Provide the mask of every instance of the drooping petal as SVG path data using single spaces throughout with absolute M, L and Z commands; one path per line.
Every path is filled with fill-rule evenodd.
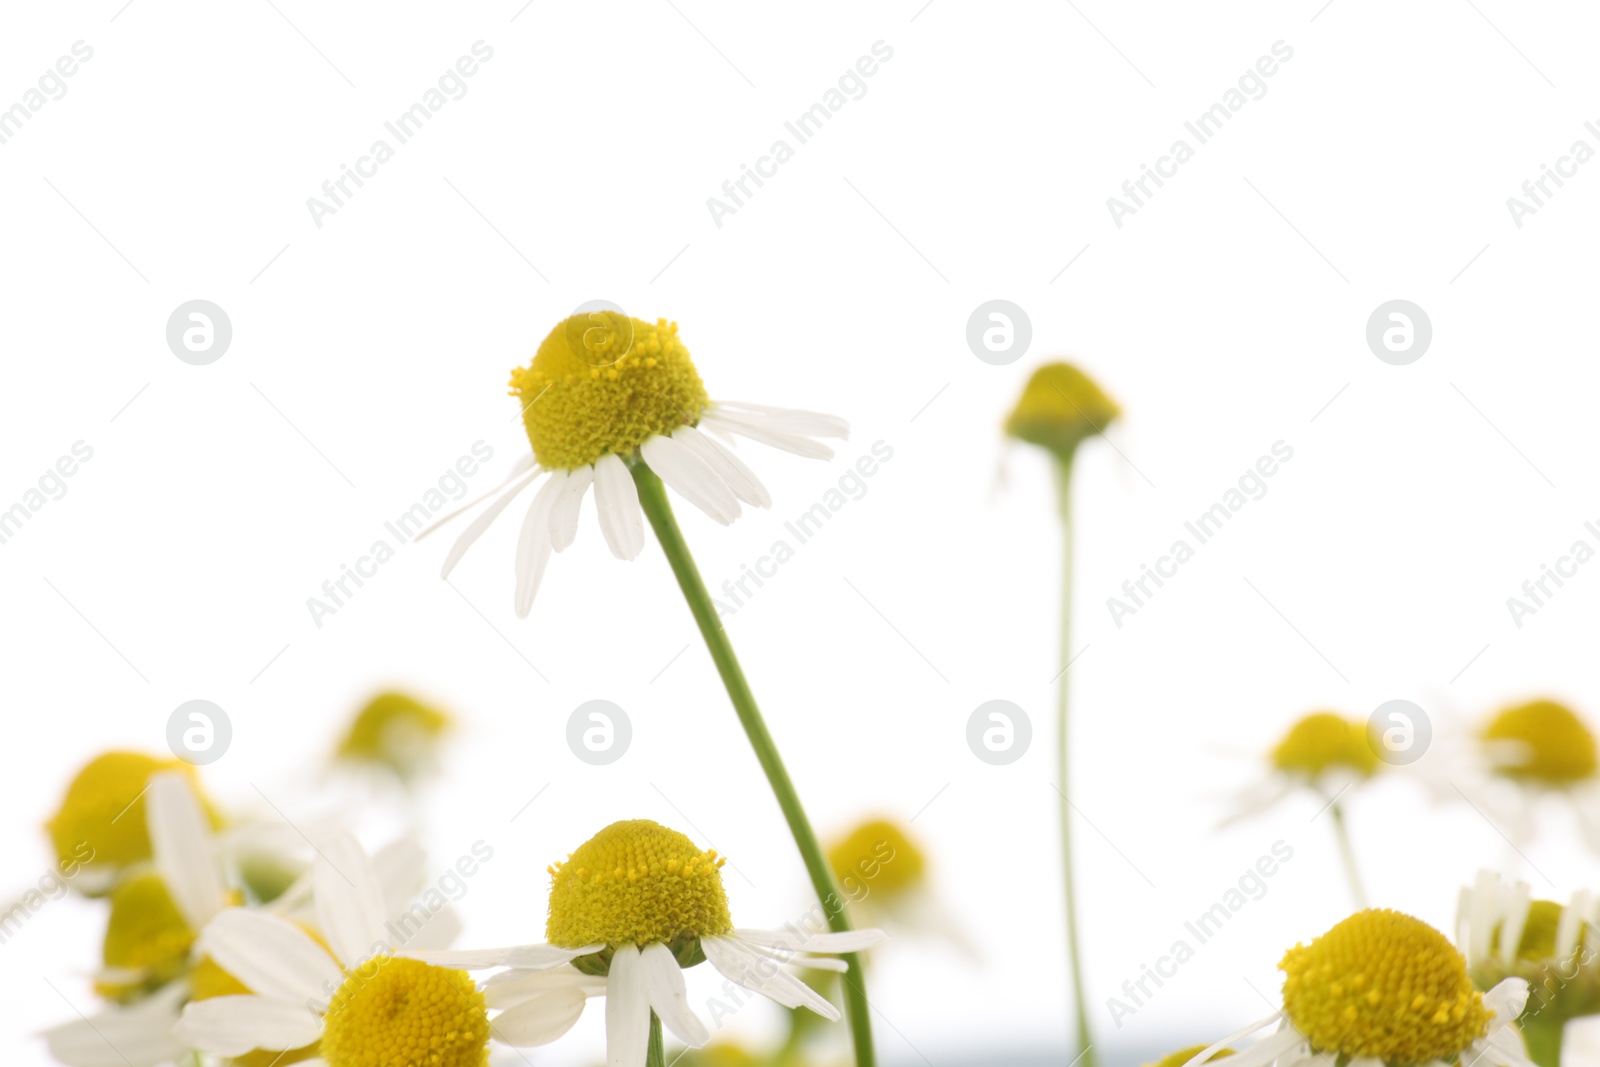
M 770 507 L 771 496 L 752 470 L 730 451 L 693 427 L 683 426 L 673 432 L 672 437 L 708 464 L 730 488 L 738 499 L 753 506 L 764 508 Z
M 570 470 L 565 489 L 556 500 L 551 511 L 550 521 L 551 543 L 556 552 L 562 552 L 574 542 L 577 532 L 582 501 L 594 479 L 594 470 L 592 466 L 585 465 Z
M 874 928 L 866 928 L 839 933 L 826 931 L 818 932 L 800 929 L 767 930 L 740 928 L 735 931 L 735 937 L 760 945 L 796 952 L 819 953 L 849 953 L 867 950 L 888 941 L 889 937 L 884 931 Z
M 567 472 L 557 470 L 540 490 L 531 503 L 519 535 L 516 557 L 516 577 L 515 607 L 518 618 L 527 618 L 552 550 L 550 523 L 551 511 L 560 495 L 565 491 L 571 479 Z
M 842 417 L 800 409 L 794 409 L 734 401 L 718 401 L 715 406 L 719 410 L 726 410 L 738 415 L 751 418 L 761 416 L 769 425 L 784 432 L 810 437 L 829 437 L 848 440 L 850 429 L 849 422 Z
M 319 855 L 313 867 L 314 900 L 320 930 L 340 962 L 349 970 L 388 946 L 384 926 L 387 917 L 382 894 L 367 853 L 350 833 L 342 832 L 325 840 L 319 847 Z
M 491 1033 L 499 1042 L 515 1047 L 532 1047 L 549 1043 L 566 1034 L 581 1016 L 587 1000 L 583 990 L 574 987 L 549 990 L 503 1011 L 491 1022 Z
M 837 1008 L 804 983 L 772 964 L 769 960 L 735 938 L 725 937 L 701 937 L 701 944 L 708 961 L 725 977 L 742 987 L 761 994 L 788 1008 L 805 1007 L 835 1022 L 841 1017 Z
M 208 819 L 187 776 L 181 772 L 173 771 L 153 775 L 148 786 L 146 818 L 157 870 L 176 906 L 192 930 L 200 930 L 225 907 L 224 892 L 217 848 Z
M 441 577 L 446 578 L 466 552 L 515 498 L 538 477 L 539 471 L 535 470 L 519 480 L 471 523 L 452 546 L 441 568 Z
M 701 426 L 748 438 L 760 443 L 807 458 L 818 459 L 830 459 L 834 454 L 832 449 L 807 437 L 771 428 L 763 423 L 725 411 L 714 410 L 701 416 Z
M 1247 1048 L 1236 1052 L 1226 1058 L 1231 1067 L 1236 1063 L 1245 1067 L 1265 1067 L 1296 1046 L 1305 1042 L 1294 1028 L 1285 1026 Z M 1208 1062 L 1217 1052 L 1278 1021 L 1279 1015 L 1256 1022 L 1233 1033 L 1202 1050 L 1185 1063 L 1182 1067 L 1197 1067 Z
M 730 487 L 709 465 L 680 443 L 669 437 L 659 435 L 646 440 L 639 449 L 647 465 L 670 487 L 722 525 L 731 524 L 741 511 L 738 500 Z
M 534 970 L 516 968 L 507 970 L 493 976 L 482 984 L 487 1007 L 498 1009 L 511 1008 L 555 991 L 576 989 L 588 996 L 604 996 L 607 982 L 604 977 L 585 974 L 569 966 Z
M 670 949 L 664 944 L 657 942 L 646 946 L 640 953 L 646 992 L 650 1005 L 668 1031 L 686 1044 L 696 1048 L 710 1041 L 710 1033 L 688 1005 L 686 986 L 682 969 Z
M 595 490 L 597 511 L 603 535 L 613 555 L 620 559 L 631 560 L 638 556 L 644 545 L 644 522 L 635 484 L 625 462 L 615 455 L 608 453 L 595 462 Z
M 317 1040 L 321 1035 L 324 1021 L 305 1005 L 253 995 L 228 995 L 188 1003 L 173 1032 L 184 1044 L 219 1055 L 240 1056 L 255 1049 L 281 1050 L 299 1048 Z
M 442 951 L 408 951 L 395 954 L 446 968 L 470 970 L 504 966 L 530 970 L 538 970 L 559 966 L 579 957 L 602 951 L 606 946 L 598 944 L 574 948 L 566 948 L 545 944 L 528 945 L 474 950 Z
M 257 994 L 300 1004 L 308 998 L 327 998 L 344 980 L 335 959 L 296 924 L 270 913 L 242 908 L 228 908 L 221 913 L 199 934 L 197 949 Z
M 445 515 L 415 535 L 413 541 L 420 541 L 461 514 L 475 507 L 485 499 L 499 492 L 523 475 L 535 470 L 535 459 L 531 453 L 516 462 L 502 481 L 470 501 Z
M 606 1006 L 607 1058 L 608 1067 L 642 1067 L 647 1058 L 651 1013 L 640 954 L 634 945 L 621 945 L 615 949 L 607 978 Z
M 171 1031 L 179 1016 L 180 999 L 187 994 L 181 983 L 173 983 L 132 1008 L 106 1010 L 51 1028 L 41 1033 L 53 1057 L 69 1067 L 154 1067 L 175 1061 L 185 1049 Z

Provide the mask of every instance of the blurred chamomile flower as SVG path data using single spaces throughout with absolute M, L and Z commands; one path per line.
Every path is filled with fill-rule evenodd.
M 176 759 L 162 759 L 132 751 L 109 751 L 89 761 L 71 781 L 55 814 L 45 824 L 62 871 L 72 868 L 69 883 L 88 895 L 100 895 L 110 890 L 126 870 L 147 862 L 152 856 L 151 838 L 146 826 L 147 789 L 155 775 L 172 771 L 187 777 L 197 791 L 199 786 L 192 766 Z M 213 826 L 219 821 L 202 799 Z
M 336 759 L 351 765 L 380 768 L 390 772 L 403 783 L 409 783 L 426 774 L 437 773 L 440 762 L 438 752 L 441 741 L 453 729 L 453 719 L 448 713 L 400 692 L 389 691 L 376 695 L 358 711 L 335 750 Z
M 1103 434 L 1107 427 L 1121 415 L 1121 408 L 1096 383 L 1075 366 L 1064 362 L 1056 362 L 1039 367 L 1030 378 L 1004 425 L 1005 434 L 1015 439 L 1047 449 L 1059 459 L 1070 461 L 1078 445 L 1088 438 Z
M 827 850 L 829 863 L 849 906 L 864 926 L 884 928 L 902 935 L 939 937 L 948 941 L 971 958 L 977 958 L 976 948 L 963 934 L 954 916 L 945 908 L 932 889 L 928 875 L 929 863 L 926 851 L 912 837 L 908 829 L 887 818 L 874 817 L 857 824 L 831 843 Z
M 827 459 L 834 453 L 816 438 L 847 438 L 849 425 L 841 418 L 806 411 L 711 400 L 673 324 L 661 319 L 653 325 L 615 311 L 575 315 L 557 324 L 541 344 L 530 365 L 512 371 L 511 393 L 518 398 L 533 454 L 518 464 L 500 496 L 461 533 L 441 569 L 446 578 L 468 549 L 521 492 L 545 475 L 522 524 L 516 552 L 516 611 L 527 617 L 552 550 L 562 552 L 575 541 L 582 502 L 592 486 L 599 524 L 608 547 L 618 559 L 633 560 L 644 546 L 644 517 L 635 480 L 641 466 L 724 526 L 740 516 L 741 503 L 766 508 L 771 498 L 754 473 L 723 444 L 738 436 L 808 458 Z
M 648 820 L 630 820 L 609 825 L 550 870 L 551 883 L 545 943 L 477 951 L 405 953 L 408 957 L 442 966 L 471 969 L 507 967 L 484 985 L 490 1007 L 502 1009 L 493 1022 L 496 1039 L 514 1046 L 542 1045 L 558 1039 L 576 1023 L 588 997 L 605 995 L 608 1063 L 615 1067 L 644 1065 L 658 1020 L 683 1043 L 699 1048 L 709 1041 L 710 1033 L 688 1004 L 683 970 L 706 960 L 731 982 L 791 1008 L 804 1006 L 833 1021 L 841 1017 L 832 1004 L 777 965 L 788 964 L 843 971 L 844 963 L 822 954 L 862 951 L 887 939 L 880 930 L 819 934 L 796 925 L 774 931 L 739 929 L 733 925 L 720 873 L 724 861 L 713 851 L 702 851 L 686 836 Z
M 1412 917 L 1390 910 L 1365 910 L 1350 916 L 1310 943 L 1291 947 L 1278 966 L 1285 974 L 1282 1011 L 1199 1051 L 1183 1063 L 1189 1067 L 1253 1034 L 1271 1029 L 1268 1035 L 1228 1058 L 1229 1067 L 1299 1067 L 1303 1065 L 1362 1067 L 1473 1067 L 1531 1067 L 1516 1021 L 1527 998 L 1527 982 L 1510 977 L 1483 994 L 1473 987 L 1465 959 L 1440 932 Z
M 343 1067 L 412 1063 L 441 1067 L 483 1067 L 487 1064 L 489 1027 L 483 995 L 464 972 L 433 966 L 392 953 L 394 930 L 374 863 L 350 834 L 341 832 L 322 845 L 312 871 L 315 932 L 278 914 L 243 908 L 227 908 L 202 930 L 196 947 L 222 975 L 186 1005 L 174 1032 L 187 1046 L 220 1056 L 243 1057 L 258 1049 L 271 1052 L 276 1061 Z
M 1381 767 L 1366 721 L 1348 719 L 1332 711 L 1314 711 L 1297 720 L 1265 756 L 1266 774 L 1262 779 L 1236 796 L 1233 810 L 1224 821 L 1224 826 L 1255 815 L 1301 791 L 1310 790 L 1325 802 L 1372 777 Z

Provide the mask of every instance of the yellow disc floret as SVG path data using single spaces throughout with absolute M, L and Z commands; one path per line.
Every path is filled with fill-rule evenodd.
M 1376 771 L 1379 760 L 1370 738 L 1368 725 L 1364 722 L 1346 719 L 1333 712 L 1322 711 L 1309 714 L 1295 723 L 1272 751 L 1270 757 L 1274 766 L 1282 772 L 1315 778 L 1334 768 L 1350 770 L 1367 777 Z
M 190 974 L 190 1000 L 199 1001 L 221 996 L 248 995 L 255 992 L 206 955 L 198 960 Z M 288 1067 L 314 1057 L 318 1052 L 317 1042 L 301 1048 L 287 1051 L 258 1049 L 228 1061 L 238 1067 Z
M 605 828 L 551 870 L 552 881 L 546 937 L 552 945 L 574 948 L 590 944 L 637 945 L 727 934 L 733 926 L 719 870 L 725 861 L 713 851 L 701 851 L 687 836 L 648 820 L 619 821 Z
M 132 1001 L 178 976 L 185 969 L 188 953 L 196 937 L 181 914 L 161 878 L 152 872 L 126 879 L 114 890 L 102 950 L 103 962 L 108 969 L 130 972 L 126 980 L 112 979 L 96 982 L 96 989 L 102 996 L 122 1002 Z
M 926 867 L 926 855 L 899 826 L 886 819 L 872 819 L 859 825 L 831 847 L 828 853 L 829 863 L 846 894 L 854 898 L 864 889 L 871 893 L 898 894 L 922 883 Z
M 353 970 L 328 1004 L 319 1055 L 332 1067 L 391 1067 L 395 1065 L 423 1065 L 427 1067 L 482 1067 L 488 1063 L 489 1025 L 484 997 L 467 973 L 391 956 L 376 956 Z
M 373 698 L 358 712 L 337 749 L 337 756 L 342 759 L 385 765 L 404 778 L 428 763 L 431 747 L 452 727 L 452 718 L 446 713 L 400 692 L 384 692 Z
M 697 422 L 710 400 L 688 353 L 677 336 L 677 325 L 661 319 L 653 325 L 617 312 L 599 311 L 576 315 L 558 324 L 541 344 L 530 366 L 512 370 L 511 391 L 521 402 L 525 426 L 538 464 L 549 469 L 570 469 L 593 463 L 606 454 L 631 455 L 645 440 Z
M 1170 1054 L 1159 1060 L 1146 1065 L 1146 1067 L 1182 1067 L 1195 1057 L 1204 1051 L 1208 1046 L 1204 1045 L 1197 1045 Z M 1224 1048 L 1215 1053 L 1202 1063 L 1210 1063 L 1228 1056 L 1233 1055 L 1233 1050 Z
M 1530 904 L 1516 953 L 1517 960 L 1536 964 L 1551 961 L 1556 955 L 1558 929 L 1564 909 L 1559 903 L 1545 900 L 1534 900 Z M 1494 931 L 1491 944 L 1492 951 L 1498 954 L 1501 948 L 1502 928 L 1497 925 Z M 1583 944 L 1585 930 L 1581 926 L 1577 945 Z
M 178 770 L 193 776 L 193 768 L 179 760 L 161 760 L 138 752 L 110 751 L 90 761 L 71 782 L 56 814 L 46 824 L 60 863 L 116 868 L 144 861 L 151 858 L 151 847 L 146 828 L 144 794 L 151 776 L 161 771 Z
M 1468 976 L 1464 958 L 1441 933 L 1419 920 L 1395 911 L 1374 909 L 1356 913 L 1310 943 L 1289 949 L 1279 966 L 1286 974 L 1282 999 L 1287 1017 L 1317 1051 L 1351 1057 L 1372 1057 L 1399 1067 L 1452 1059 L 1486 1034 L 1492 1017 Z
M 1051 450 L 1064 458 L 1069 457 L 1084 439 L 1101 433 L 1121 414 L 1119 406 L 1079 369 L 1065 362 L 1044 365 L 1033 374 L 1005 424 L 1005 431 L 1008 435 Z
M 1575 713 L 1565 706 L 1551 700 L 1540 700 L 1503 710 L 1483 730 L 1483 739 L 1490 743 L 1509 743 L 1510 755 L 1496 761 L 1498 771 L 1509 777 L 1562 786 L 1595 777 L 1597 769 L 1597 748 L 1595 736 Z

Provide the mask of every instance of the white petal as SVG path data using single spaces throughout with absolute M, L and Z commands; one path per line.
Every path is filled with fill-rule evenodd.
M 459 515 L 474 508 L 485 499 L 499 492 L 524 474 L 534 470 L 536 461 L 531 453 L 516 462 L 503 481 L 472 500 L 440 518 L 412 538 L 413 543 L 421 540 Z
M 509 1009 L 556 991 L 577 990 L 587 996 L 604 996 L 607 982 L 604 977 L 588 975 L 567 966 L 541 970 L 512 969 L 501 972 L 484 982 L 483 991 L 487 1006 L 496 1009 Z
M 1510 968 L 1515 961 L 1531 906 L 1531 887 L 1525 882 L 1518 882 L 1512 887 L 1503 911 L 1500 932 L 1500 958 L 1503 966 Z
M 189 1002 L 173 1031 L 183 1043 L 201 1050 L 227 1056 L 239 1056 L 254 1049 L 287 1050 L 303 1047 L 321 1037 L 324 1020 L 305 1005 L 250 995 L 231 995 Z
M 603 535 L 614 556 L 630 561 L 638 556 L 644 545 L 643 518 L 635 484 L 625 462 L 615 455 L 608 453 L 595 462 L 595 490 L 597 511 Z
M 1474 886 L 1468 923 L 1471 938 L 1465 952 L 1469 961 L 1474 964 L 1489 959 L 1494 930 L 1498 926 L 1500 915 L 1499 899 L 1501 892 L 1500 880 L 1497 874 L 1488 870 L 1480 870 Z
M 770 495 L 751 469 L 727 449 L 693 427 L 683 426 L 673 432 L 672 438 L 682 444 L 713 468 L 733 492 L 738 499 L 753 506 L 764 508 L 770 507 L 771 499 Z
M 1580 930 L 1590 905 L 1590 892 L 1584 888 L 1575 893 L 1569 906 L 1563 909 L 1559 917 L 1556 936 L 1556 957 L 1558 961 L 1565 962 L 1577 948 Z
M 535 470 L 517 482 L 469 525 L 452 546 L 441 568 L 441 577 L 447 578 L 455 566 L 471 546 L 518 495 L 537 478 L 539 472 Z
M 643 969 L 646 992 L 650 1005 L 668 1031 L 688 1045 L 699 1048 L 710 1040 L 710 1033 L 688 1005 L 686 987 L 682 969 L 670 949 L 664 944 L 657 942 L 645 947 L 640 953 L 640 961 Z
M 819 459 L 830 459 L 834 454 L 832 449 L 807 437 L 775 430 L 729 413 L 714 411 L 703 415 L 700 422 L 702 427 L 746 437 L 759 443 L 808 458 Z
M 192 930 L 202 929 L 225 905 L 223 884 L 218 861 L 218 854 L 208 819 L 187 776 L 181 772 L 171 770 L 151 777 L 147 799 L 147 824 L 157 870 L 178 909 Z
M 243 908 L 229 908 L 218 915 L 200 934 L 197 948 L 256 994 L 296 1003 L 329 996 L 344 981 L 336 960 L 296 924 L 275 915 Z
M 527 618 L 551 552 L 550 515 L 556 501 L 565 490 L 570 480 L 570 474 L 557 470 L 540 490 L 531 503 L 520 532 L 517 548 L 515 608 L 519 618 Z
M 763 416 L 769 424 L 786 432 L 811 437 L 831 437 L 848 440 L 850 429 L 849 422 L 841 417 L 799 409 L 792 409 L 732 401 L 718 401 L 715 408 L 729 410 L 736 415 L 753 416 Z
M 1497 1020 L 1506 1023 L 1514 1021 L 1523 1011 L 1529 996 L 1529 987 L 1526 980 L 1519 978 L 1505 978 L 1484 995 L 1485 1006 L 1494 1013 Z
M 477 950 L 447 951 L 412 951 L 396 953 L 397 955 L 448 968 L 469 970 L 503 966 L 534 970 L 557 967 L 579 957 L 601 951 L 606 946 L 598 944 L 574 948 L 564 948 L 546 944 L 535 944 Z
M 176 1060 L 184 1050 L 183 1045 L 170 1033 L 179 1013 L 176 1003 L 164 1003 L 153 1006 L 147 1002 L 130 1009 L 114 1009 L 83 1017 L 47 1030 L 42 1034 L 52 1055 L 68 1067 L 151 1067 Z
M 701 944 L 708 961 L 724 976 L 742 987 L 761 994 L 785 1007 L 796 1008 L 804 1006 L 832 1021 L 840 1020 L 840 1012 L 818 993 L 736 939 L 723 937 L 701 937 Z
M 1248 1048 L 1227 1057 L 1223 1061 L 1234 1067 L 1236 1060 L 1239 1067 L 1264 1067 L 1305 1040 L 1293 1028 L 1284 1028 L 1260 1040 Z M 1206 1048 L 1186 1062 L 1182 1067 L 1195 1067 L 1206 1062 L 1219 1051 L 1275 1021 L 1274 1019 L 1261 1020 L 1228 1036 Z
M 427 852 L 413 836 L 402 836 L 371 853 L 371 867 L 383 897 L 385 917 L 392 919 L 409 910 L 416 894 L 427 878 Z
M 639 951 L 631 944 L 616 947 L 608 972 L 606 1000 L 607 1067 L 642 1067 L 647 1057 L 650 1027 L 650 1009 Z
M 741 928 L 734 931 L 734 936 L 758 945 L 798 952 L 823 953 L 849 953 L 862 951 L 887 942 L 890 937 L 881 929 L 867 928 L 839 933 L 831 932 L 814 932 L 802 929 L 766 930 Z
M 741 511 L 738 500 L 727 484 L 709 465 L 684 446 L 671 438 L 659 435 L 647 439 L 640 447 L 641 454 L 648 465 L 665 483 L 716 521 L 725 525 L 731 524 Z
M 319 847 L 319 856 L 314 865 L 314 898 L 320 931 L 331 947 L 336 957 L 348 969 L 353 969 L 376 953 L 388 948 L 385 928 L 386 909 L 369 857 L 353 835 L 343 832 L 326 839 Z
M 574 469 L 569 472 L 565 489 L 553 505 L 550 518 L 551 543 L 556 552 L 563 551 L 572 544 L 576 537 L 582 501 L 594 479 L 594 467 L 585 465 Z
M 529 1047 L 547 1044 L 566 1034 L 582 1015 L 587 998 L 580 989 L 571 987 L 551 991 L 501 1012 L 491 1023 L 491 1032 L 498 1042 L 515 1047 Z

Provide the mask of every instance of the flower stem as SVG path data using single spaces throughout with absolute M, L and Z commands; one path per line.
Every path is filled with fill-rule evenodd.
M 1330 812 L 1333 822 L 1343 865 L 1351 892 L 1358 911 L 1367 908 L 1367 898 L 1356 862 L 1354 850 L 1342 806 L 1335 800 L 1330 806 Z
M 753 695 L 676 521 L 661 479 L 642 462 L 631 467 L 643 509 L 661 545 L 741 723 L 779 805 L 833 931 L 846 932 L 851 928 L 835 879 Z M 853 953 L 843 956 L 849 969 L 842 983 L 858 1067 L 873 1067 L 875 1060 L 864 972 L 859 956 Z
M 1063 542 L 1060 638 L 1060 658 L 1062 666 L 1058 689 L 1057 748 L 1060 803 L 1060 828 L 1063 863 L 1067 948 L 1076 1021 L 1077 1057 L 1073 1062 L 1085 1067 L 1097 1067 L 1090 1035 L 1081 955 L 1073 863 L 1071 824 L 1072 810 L 1068 791 L 1069 771 L 1069 677 L 1066 666 L 1072 658 L 1071 631 L 1073 569 L 1073 534 L 1071 492 L 1072 456 L 1068 453 L 1057 460 L 1059 503 Z
M 664 1046 L 661 1021 L 653 1010 L 650 1015 L 650 1021 L 649 1040 L 647 1050 L 646 1067 L 665 1067 Z
M 1530 1059 L 1541 1067 L 1560 1067 L 1564 1025 L 1564 1021 L 1558 1018 L 1542 1019 L 1525 1017 L 1522 1024 L 1522 1034 Z

